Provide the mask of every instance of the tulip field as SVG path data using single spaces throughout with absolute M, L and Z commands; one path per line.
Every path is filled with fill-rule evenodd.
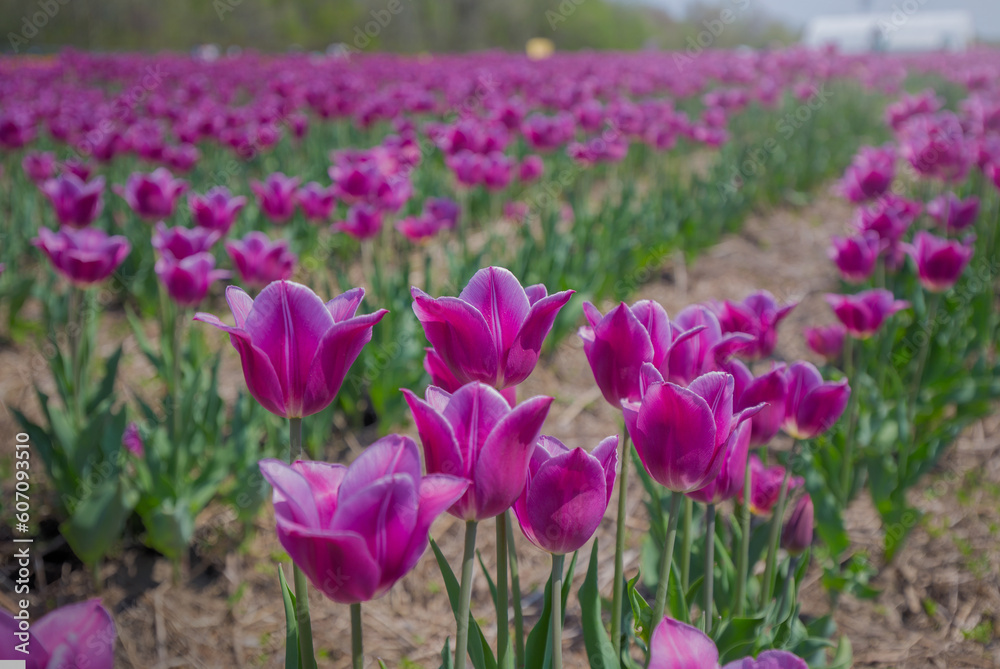
M 0 58 L 0 419 L 8 446 L 0 451 L 0 660 L 24 660 L 27 667 L 405 667 L 498 669 L 1000 667 L 1000 426 L 995 419 L 1000 393 L 1000 52 L 988 49 L 929 55 L 851 55 L 793 47 L 781 50 L 557 54 L 539 61 L 500 52 L 422 56 L 286 54 L 219 57 L 64 52 L 48 58 Z

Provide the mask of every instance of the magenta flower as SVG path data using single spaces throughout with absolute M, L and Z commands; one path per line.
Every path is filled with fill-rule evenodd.
M 872 289 L 852 295 L 827 294 L 825 298 L 837 317 L 845 327 L 850 335 L 859 339 L 866 339 L 875 333 L 889 316 L 910 306 L 908 302 L 895 299 L 890 291 L 883 289 Z
M 424 203 L 423 209 L 424 215 L 440 222 L 446 229 L 454 229 L 457 225 L 460 213 L 460 208 L 456 202 L 447 198 L 428 198 Z
M 122 436 L 122 446 L 133 455 L 141 459 L 144 455 L 144 443 L 141 436 L 138 425 L 134 422 L 129 422 Z
M 978 198 L 973 196 L 963 200 L 957 197 L 954 193 L 950 191 L 927 203 L 926 208 L 928 215 L 932 217 L 936 223 L 947 231 L 955 232 L 963 230 L 974 223 L 979 212 L 980 203 Z
M 182 226 L 168 227 L 161 221 L 156 224 L 152 239 L 152 247 L 162 255 L 170 255 L 177 261 L 193 255 L 209 251 L 214 244 L 220 239 L 222 233 L 218 231 L 199 227 L 193 228 L 186 228 Z
M 24 171 L 32 182 L 36 184 L 41 184 L 54 176 L 56 171 L 56 162 L 55 155 L 50 152 L 27 152 L 24 157 L 21 164 Z
M 85 667 L 89 669 L 113 669 L 116 629 L 110 614 L 102 605 L 100 599 L 96 598 L 55 609 L 31 624 L 30 631 L 23 631 L 14 616 L 4 610 L 0 610 L 0 632 L 6 640 L 0 647 L 0 660 L 18 662 L 29 669 L 55 669 L 77 667 Z M 21 652 L 17 647 L 23 643 L 28 653 Z
M 191 170 L 200 158 L 201 154 L 198 148 L 194 145 L 185 143 L 176 146 L 172 145 L 165 146 L 162 152 L 162 159 L 170 168 L 178 172 L 185 173 Z
M 241 240 L 226 241 L 225 248 L 243 282 L 251 288 L 260 289 L 274 281 L 289 279 L 294 272 L 297 256 L 289 250 L 288 241 L 283 239 L 272 242 L 263 232 L 251 231 Z
M 464 385 L 452 395 L 434 386 L 427 387 L 423 401 L 408 390 L 402 390 L 412 412 L 423 447 L 428 473 L 445 473 L 457 475 L 472 482 L 470 488 L 447 512 L 463 520 L 481 520 L 497 516 L 512 506 L 524 489 L 531 459 L 541 428 L 553 399 L 542 396 L 533 397 L 512 408 L 498 391 L 482 383 L 474 382 Z
M 91 165 L 81 160 L 74 158 L 68 158 L 59 165 L 62 174 L 73 174 L 82 181 L 86 182 L 90 177 L 92 170 Z
M 830 362 L 839 358 L 843 351 L 844 341 L 847 331 L 841 323 L 827 326 L 819 327 L 808 327 L 803 330 L 807 345 L 810 349 Z
M 416 287 L 411 288 L 413 308 L 429 342 L 457 379 L 463 383 L 480 381 L 499 389 L 516 386 L 528 377 L 535 367 L 545 338 L 549 332 L 559 311 L 571 297 L 574 291 L 563 291 L 549 296 L 541 283 L 524 289 L 511 271 L 498 267 L 489 267 L 477 271 L 458 297 L 432 298 Z
M 966 140 L 961 122 L 955 114 L 948 110 L 934 115 L 922 115 L 911 118 L 902 126 L 899 136 L 902 156 L 922 175 L 952 182 L 961 181 L 967 174 L 974 160 L 971 143 Z
M 751 430 L 749 421 L 743 421 L 731 434 L 725 448 L 722 465 L 717 476 L 701 488 L 686 493 L 691 499 L 707 504 L 717 504 L 733 498 L 742 491 L 744 485 L 745 473 L 748 462 Z
M 355 316 L 365 291 L 360 288 L 350 290 L 326 303 L 307 287 L 290 281 L 276 281 L 263 289 L 255 300 L 238 287 L 228 286 L 226 297 L 235 319 L 235 327 L 226 326 L 217 316 L 198 312 L 193 319 L 208 323 L 228 333 L 241 358 L 245 378 L 250 394 L 268 410 L 281 417 L 303 417 L 319 412 L 333 401 L 349 368 L 371 337 L 373 328 L 388 312 L 383 309 L 371 314 Z
M 531 458 L 525 487 L 513 507 L 523 532 L 530 541 L 541 549 L 554 554 L 565 554 L 577 550 L 592 537 L 605 513 L 613 491 L 618 461 L 618 436 L 605 438 L 590 454 L 581 448 L 569 449 L 554 437 L 540 436 Z
M 359 240 L 371 239 L 378 235 L 381 230 L 383 220 L 381 211 L 373 206 L 362 204 L 354 204 L 348 210 L 346 220 L 335 223 L 330 227 L 334 230 L 344 232 Z
M 286 223 L 294 213 L 296 201 L 296 192 L 300 181 L 299 177 L 288 177 L 279 171 L 267 176 L 264 182 L 252 180 L 250 186 L 256 197 L 258 206 L 263 213 L 275 224 Z
M 944 101 L 937 97 L 934 91 L 928 88 L 917 94 L 911 95 L 905 94 L 897 101 L 889 105 L 886 109 L 886 119 L 890 126 L 896 131 L 900 130 L 905 122 L 915 116 L 934 113 L 944 105 Z
M 742 333 L 752 336 L 753 341 L 735 351 L 736 355 L 754 360 L 771 355 L 777 342 L 777 326 L 795 307 L 797 302 L 779 306 L 770 291 L 762 290 L 753 293 L 740 302 L 725 301 L 715 308 L 723 334 Z
M 671 324 L 675 331 L 684 332 L 696 330 L 694 335 L 675 342 L 667 357 L 665 378 L 675 383 L 686 385 L 702 374 L 718 370 L 720 363 L 745 348 L 753 348 L 757 346 L 755 336 L 744 332 L 735 332 L 724 334 L 718 317 L 714 311 L 707 306 L 695 304 L 682 309 Z M 664 370 L 663 366 L 656 365 L 658 369 Z
M 778 650 L 769 650 L 761 653 L 757 656 L 756 660 L 749 656 L 726 664 L 722 669 L 808 669 L 808 663 L 789 652 Z
M 154 266 L 154 271 L 172 299 L 179 305 L 188 307 L 197 305 L 206 297 L 212 282 L 230 277 L 230 271 L 215 269 L 215 257 L 207 251 L 197 253 L 178 259 L 168 252 L 161 255 Z
M 664 618 L 654 629 L 650 641 L 648 669 L 718 669 L 719 653 L 713 641 L 699 629 L 668 617 Z
M 852 202 L 861 202 L 881 195 L 888 189 L 895 175 L 895 149 L 891 144 L 881 147 L 863 146 L 856 155 L 847 169 L 841 182 L 841 188 L 846 198 Z
M 723 370 L 734 376 L 734 410 L 739 411 L 760 405 L 764 407 L 750 419 L 751 426 L 750 443 L 753 447 L 766 444 L 777 434 L 785 417 L 785 407 L 787 388 L 785 364 L 773 364 L 770 371 L 756 378 L 743 362 L 733 359 L 723 365 Z
M 780 493 L 780 489 L 785 476 L 785 468 L 780 465 L 765 466 L 756 454 L 751 454 L 749 458 L 751 473 L 750 510 L 757 515 L 769 515 L 777 503 Z M 804 480 L 797 476 L 789 476 L 787 487 L 788 493 L 804 485 Z M 744 503 L 745 491 L 741 491 L 738 496 L 740 502 Z
M 809 439 L 825 432 L 838 420 L 846 407 L 851 390 L 846 378 L 836 382 L 825 381 L 817 368 L 809 362 L 799 361 L 790 366 L 787 373 L 788 387 L 785 404 L 785 417 L 781 427 L 794 439 Z
M 336 203 L 335 195 L 333 188 L 325 188 L 317 182 L 309 182 L 300 188 L 296 193 L 295 198 L 306 219 L 312 221 L 324 221 L 328 220 Z
M 874 270 L 882 245 L 879 236 L 873 231 L 868 231 L 864 233 L 845 238 L 835 235 L 831 239 L 832 244 L 828 254 L 830 258 L 837 266 L 844 280 L 853 283 L 861 283 L 867 280 Z
M 941 238 L 925 231 L 920 231 L 915 235 L 913 244 L 904 247 L 916 264 L 921 285 L 927 290 L 933 292 L 944 292 L 953 286 L 961 276 L 965 268 L 971 259 L 974 252 L 973 246 L 974 236 L 967 237 L 963 242 Z
M 291 465 L 274 459 L 263 459 L 259 464 L 262 473 L 272 486 L 277 535 L 282 546 L 315 587 L 327 597 L 341 603 L 358 603 L 380 597 L 416 565 L 428 544 L 428 532 L 432 522 L 467 489 L 468 481 L 452 476 L 436 474 L 421 476 L 419 452 L 413 440 L 402 435 L 389 435 L 372 444 L 349 466 L 300 460 Z
M 728 440 L 739 424 L 760 410 L 760 406 L 735 414 L 733 407 L 734 379 L 730 374 L 714 372 L 699 376 L 687 388 L 665 381 L 651 364 L 645 364 L 642 370 L 644 391 L 641 402 L 622 402 L 625 423 L 643 465 L 652 478 L 671 491 L 685 493 L 702 488 L 717 477 L 722 466 Z
M 541 156 L 534 154 L 525 157 L 520 163 L 518 167 L 518 178 L 521 183 L 529 183 L 534 181 L 541 177 L 544 171 L 544 164 Z
M 812 544 L 814 524 L 814 505 L 808 493 L 804 493 L 799 499 L 789 516 L 781 535 L 781 547 L 793 555 L 797 555 L 803 552 Z
M 172 216 L 177 200 L 188 188 L 187 181 L 175 179 L 169 170 L 161 167 L 148 174 L 135 171 L 128 179 L 124 188 L 116 184 L 113 188 L 114 192 L 124 198 L 131 209 L 142 218 L 151 219 L 164 219 Z
M 101 230 L 88 228 L 77 230 L 66 228 L 53 232 L 46 228 L 40 228 L 37 237 L 31 241 L 47 255 L 55 270 L 80 287 L 86 287 L 107 279 L 121 264 L 131 249 L 129 242 L 122 236 L 109 236 Z
M 73 174 L 67 173 L 46 181 L 39 187 L 52 204 L 57 218 L 61 224 L 76 228 L 82 228 L 91 224 L 100 212 L 103 206 L 104 177 L 100 176 L 87 184 Z
M 224 235 L 228 233 L 240 211 L 245 207 L 247 200 L 242 196 L 232 196 L 227 187 L 217 186 L 208 190 L 204 196 L 194 193 L 189 194 L 188 203 L 192 217 L 196 225 L 203 228 L 220 231 Z

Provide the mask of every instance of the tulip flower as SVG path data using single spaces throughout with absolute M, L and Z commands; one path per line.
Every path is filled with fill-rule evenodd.
M 852 202 L 859 202 L 876 197 L 884 193 L 891 184 L 895 174 L 895 149 L 891 144 L 883 147 L 874 147 L 866 146 L 861 148 L 845 172 L 841 185 L 842 190 L 846 198 Z
M 122 446 L 133 455 L 139 458 L 144 457 L 144 443 L 141 436 L 138 425 L 134 422 L 129 422 L 122 436 Z
M 521 183 L 529 183 L 534 181 L 541 177 L 544 171 L 544 164 L 541 156 L 533 154 L 525 157 L 518 166 L 518 178 Z
M 284 239 L 272 242 L 263 232 L 251 231 L 242 240 L 226 241 L 225 248 L 243 282 L 251 288 L 260 289 L 272 282 L 290 278 L 294 271 L 297 256 L 289 250 L 288 241 Z
M 829 250 L 829 257 L 837 266 L 844 280 L 853 283 L 861 283 L 867 280 L 874 270 L 882 245 L 878 235 L 873 231 L 868 231 L 862 234 L 846 238 L 834 235 L 831 239 L 832 246 Z
M 950 191 L 927 203 L 926 210 L 939 226 L 950 232 L 961 231 L 974 223 L 979 212 L 980 202 L 978 198 L 973 196 L 963 200 Z
M 421 476 L 419 452 L 413 440 L 406 436 L 390 435 L 371 444 L 350 466 L 298 460 L 292 466 L 275 459 L 261 460 L 259 469 L 272 486 L 278 539 L 290 557 L 321 593 L 336 602 L 354 604 L 381 597 L 416 564 L 428 545 L 428 532 L 432 522 L 467 489 L 468 481 L 452 476 L 437 474 Z
M 263 213 L 275 224 L 281 224 L 287 222 L 294 213 L 296 201 L 296 192 L 300 179 L 296 177 L 288 177 L 279 171 L 267 176 L 264 182 L 255 180 L 251 181 L 251 188 L 256 197 L 258 206 Z
M 613 491 L 618 463 L 618 436 L 613 436 L 602 440 L 591 454 L 581 448 L 569 449 L 554 437 L 540 436 L 530 460 L 525 487 L 513 507 L 523 532 L 530 541 L 541 549 L 554 554 L 565 554 L 577 550 L 592 537 L 605 513 Z
M 143 219 L 165 219 L 172 216 L 178 198 L 186 191 L 188 184 L 183 180 L 175 179 L 169 170 L 161 167 L 148 174 L 136 172 L 129 176 L 124 188 L 118 185 L 113 186 L 114 192 L 124 198 L 131 209 Z
M 59 167 L 62 174 L 72 174 L 82 181 L 86 182 L 89 179 L 92 172 L 92 166 L 84 161 L 74 158 L 68 158 L 60 164 Z
M 785 364 L 773 364 L 770 371 L 756 378 L 742 361 L 733 359 L 723 365 L 722 370 L 734 376 L 734 410 L 738 412 L 759 405 L 763 405 L 762 409 L 751 417 L 750 445 L 759 446 L 768 443 L 779 430 L 785 417 L 785 407 L 787 388 Z
M 378 235 L 381 230 L 382 222 L 382 212 L 376 208 L 365 204 L 354 204 L 348 210 L 347 219 L 333 224 L 330 229 L 344 232 L 359 240 L 371 239 Z
M 55 270 L 79 287 L 86 287 L 105 280 L 121 265 L 132 247 L 123 236 L 109 236 L 101 230 L 88 228 L 76 230 L 67 227 L 55 233 L 46 228 L 40 228 L 37 237 L 31 241 L 47 255 Z
M 656 626 L 651 636 L 650 641 L 648 669 L 718 669 L 719 653 L 713 641 L 699 629 L 665 616 Z
M 29 631 L 25 631 L 10 613 L 0 609 L 0 632 L 5 640 L 0 646 L 0 660 L 11 666 L 25 666 L 29 669 L 54 669 L 76 667 L 85 667 L 89 669 L 113 669 L 116 631 L 112 617 L 97 598 L 61 607 L 32 622 Z M 16 635 L 24 633 L 28 638 L 23 641 Z
M 100 176 L 87 183 L 72 174 L 63 174 L 58 177 L 48 180 L 39 187 L 51 202 L 60 223 L 73 228 L 82 228 L 91 224 L 100 212 L 103 206 L 104 177 Z
M 12 113 L 0 114 L 0 145 L 7 149 L 18 149 L 34 140 L 37 131 L 33 120 L 29 114 L 18 111 Z
M 911 118 L 902 127 L 899 134 L 901 153 L 920 174 L 950 182 L 957 182 L 962 180 L 968 172 L 974 160 L 971 143 L 966 140 L 960 119 L 949 110 L 932 115 L 922 115 Z
M 504 268 L 488 267 L 478 271 L 457 298 L 451 297 L 432 298 L 416 287 L 412 287 L 413 309 L 435 351 L 460 382 L 480 381 L 499 389 L 516 386 L 529 376 L 538 360 L 542 344 L 560 310 L 572 296 L 573 290 L 564 291 L 548 296 L 545 287 L 540 284 L 523 288 L 514 275 Z
M 753 337 L 752 343 L 748 343 L 735 351 L 736 355 L 754 360 L 771 355 L 775 347 L 777 339 L 777 326 L 795 307 L 797 303 L 792 303 L 780 306 L 770 292 L 762 290 L 749 295 L 740 302 L 725 301 L 715 308 L 723 334 L 744 333 Z
M 168 254 L 176 260 L 180 260 L 193 255 L 209 251 L 222 235 L 220 231 L 203 228 L 187 228 L 180 226 L 169 228 L 161 221 L 156 226 L 152 238 L 152 247 L 163 256 Z
M 237 286 L 228 286 L 226 298 L 235 319 L 235 326 L 226 326 L 217 316 L 198 312 L 194 318 L 229 333 L 231 342 L 240 355 L 246 382 L 251 395 L 266 409 L 281 417 L 299 418 L 320 412 L 333 401 L 349 368 L 371 337 L 373 328 L 388 312 L 383 309 L 371 314 L 357 316 L 356 311 L 365 294 L 363 288 L 352 289 L 325 303 L 307 287 L 290 281 L 277 281 L 266 286 L 254 300 Z
M 921 230 L 915 236 L 913 244 L 904 247 L 916 265 L 921 285 L 928 291 L 937 293 L 946 291 L 958 281 L 974 252 L 973 246 L 974 236 L 970 236 L 962 242 L 940 238 Z
M 169 145 L 164 147 L 162 154 L 163 161 L 172 169 L 178 172 L 185 173 L 190 171 L 201 157 L 201 153 L 195 145 L 185 143 L 175 146 Z
M 731 434 L 725 447 L 722 466 L 717 476 L 702 487 L 685 494 L 692 499 L 707 504 L 717 504 L 730 499 L 742 492 L 747 464 L 750 444 L 751 426 L 750 421 L 743 421 Z
M 934 113 L 944 105 L 944 100 L 938 98 L 933 90 L 928 88 L 915 95 L 905 94 L 897 101 L 889 105 L 886 109 L 886 122 L 896 131 L 900 130 L 906 121 L 915 116 Z
M 447 198 L 428 198 L 424 203 L 423 211 L 425 215 L 440 222 L 446 229 L 453 229 L 456 227 L 460 213 L 460 209 L 456 202 Z
M 845 327 L 850 335 L 859 339 L 867 339 L 875 333 L 889 316 L 910 306 L 908 302 L 895 299 L 890 291 L 883 289 L 872 289 L 852 295 L 827 294 L 825 298 L 837 317 Z
M 823 327 L 808 327 L 803 330 L 807 345 L 810 349 L 830 362 L 839 358 L 843 351 L 844 345 L 844 339 L 847 333 L 846 328 L 840 324 L 834 324 Z
M 754 335 L 743 332 L 735 332 L 724 334 L 718 317 L 714 311 L 703 305 L 691 305 L 680 311 L 671 325 L 676 331 L 683 332 L 696 330 L 695 334 L 681 341 L 675 342 L 668 355 L 665 369 L 668 373 L 665 377 L 672 382 L 683 385 L 689 384 L 698 376 L 718 369 L 720 363 L 743 349 L 756 347 Z
M 756 659 L 748 657 L 728 663 L 721 669 L 808 669 L 808 664 L 800 658 L 786 651 L 770 650 L 759 654 Z
M 24 157 L 21 164 L 24 171 L 32 182 L 36 184 L 41 184 L 54 176 L 56 169 L 56 162 L 55 155 L 50 152 L 27 152 Z
M 232 196 L 227 187 L 217 186 L 208 190 L 204 196 L 194 193 L 189 195 L 188 202 L 192 218 L 198 227 L 220 231 L 224 236 L 229 231 L 235 221 L 236 217 L 246 204 L 247 200 L 242 196 Z
M 812 544 L 814 524 L 814 505 L 808 493 L 804 493 L 799 499 L 788 518 L 781 536 L 781 546 L 792 555 L 798 555 L 807 549 Z
M 154 265 L 154 271 L 172 299 L 181 306 L 195 306 L 205 298 L 212 282 L 230 277 L 230 271 L 215 269 L 215 258 L 211 253 L 201 252 L 178 259 L 168 252 L 163 254 Z
M 751 454 L 749 458 L 749 465 L 751 472 L 750 508 L 755 515 L 770 515 L 778 501 L 782 484 L 786 473 L 785 467 L 779 465 L 765 466 L 756 454 Z M 804 480 L 797 476 L 789 476 L 787 487 L 788 493 L 804 485 Z M 746 491 L 742 490 L 738 495 L 739 502 L 744 503 Z
M 467 521 L 478 521 L 499 515 L 512 506 L 524 489 L 530 462 L 543 423 L 553 399 L 545 396 L 533 397 L 512 408 L 499 392 L 483 383 L 475 382 L 464 385 L 452 395 L 434 385 L 427 388 L 423 401 L 408 390 L 402 390 L 414 418 L 423 447 L 427 472 L 455 474 L 473 482 L 468 491 L 447 511 L 454 516 Z
M 809 362 L 799 361 L 790 366 L 787 373 L 788 385 L 785 407 L 785 416 L 782 428 L 795 439 L 809 439 L 825 432 L 838 420 L 846 407 L 851 391 L 847 378 L 834 382 L 825 381 L 817 368 Z
M 334 192 L 332 188 L 325 188 L 316 182 L 309 182 L 300 188 L 296 193 L 295 198 L 306 219 L 312 221 L 325 221 L 329 218 L 336 203 Z
M 733 407 L 734 380 L 731 375 L 714 371 L 698 377 L 686 388 L 663 380 L 652 364 L 645 364 L 642 372 L 645 389 L 641 402 L 622 401 L 625 422 L 644 467 L 653 479 L 673 492 L 686 493 L 703 487 L 717 477 L 722 467 L 727 444 L 734 430 L 763 407 L 757 406 L 735 414 Z

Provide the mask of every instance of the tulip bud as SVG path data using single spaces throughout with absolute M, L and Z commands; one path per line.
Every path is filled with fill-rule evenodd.
M 814 506 L 809 494 L 805 493 L 798 500 L 783 529 L 781 537 L 781 547 L 793 555 L 798 555 L 811 545 L 813 537 L 814 515 Z

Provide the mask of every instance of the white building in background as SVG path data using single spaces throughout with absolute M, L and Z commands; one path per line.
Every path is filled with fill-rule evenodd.
M 808 22 L 803 35 L 803 44 L 812 47 L 835 45 L 842 52 L 887 51 L 891 52 L 948 51 L 961 51 L 972 45 L 976 36 L 972 15 L 964 11 L 931 11 L 923 9 L 919 0 L 909 0 L 897 5 L 892 13 L 849 14 L 818 16 Z

